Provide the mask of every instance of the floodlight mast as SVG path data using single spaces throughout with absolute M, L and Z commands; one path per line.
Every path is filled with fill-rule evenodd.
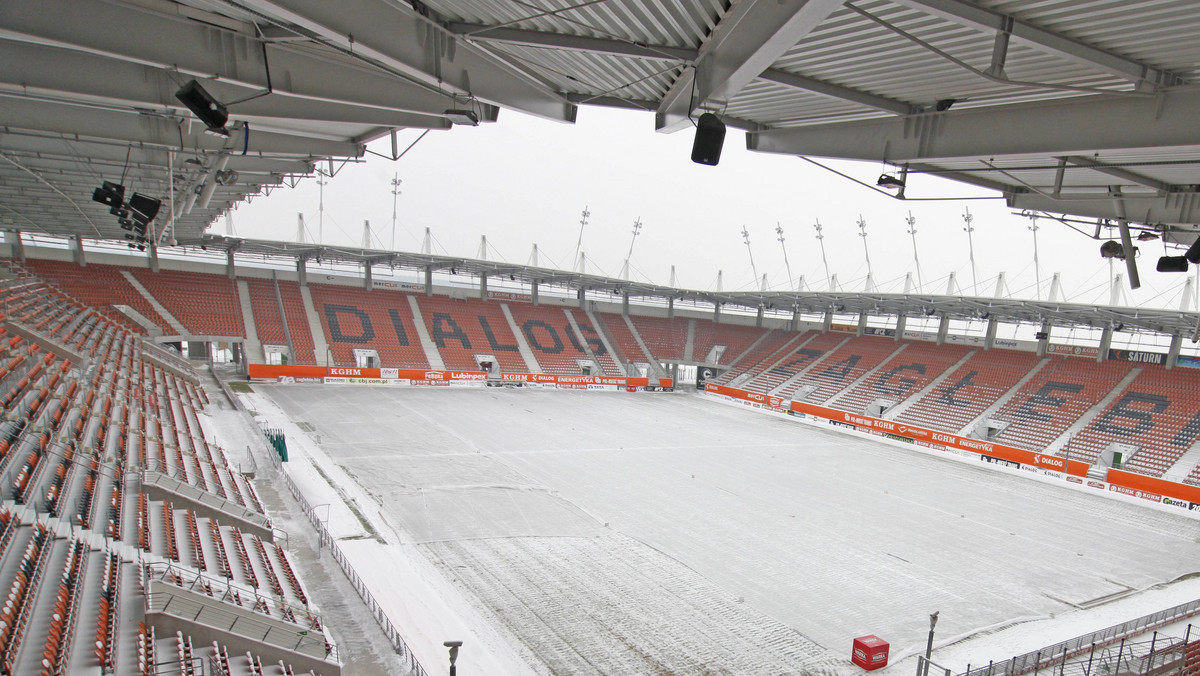
M 865 258 L 868 270 L 865 292 L 869 293 L 873 291 L 873 275 L 867 242 L 866 220 L 860 215 L 857 225 L 860 231 L 859 236 L 862 237 Z
M 591 214 L 590 213 L 586 204 L 585 207 L 581 214 L 579 234 L 578 236 L 576 250 L 571 260 L 578 260 L 581 252 L 582 237 L 584 229 L 588 223 L 588 219 Z M 583 272 L 583 270 L 579 270 L 579 272 Z
M 822 234 L 823 227 L 817 219 L 813 226 L 816 232 L 816 238 L 819 243 L 821 251 L 823 263 L 825 270 L 828 290 L 833 291 L 832 284 L 830 277 L 830 273 L 826 255 L 825 247 L 823 241 L 824 237 Z
M 750 262 L 752 269 L 753 278 L 756 282 L 758 279 L 758 275 L 751 248 L 748 230 L 744 224 L 741 233 L 743 239 L 749 255 Z
M 395 241 L 397 217 L 397 200 L 398 196 L 401 192 L 400 187 L 402 180 L 398 179 L 398 173 L 396 173 L 391 181 L 393 198 L 392 228 L 391 237 L 391 244 L 390 249 L 395 252 Z
M 643 226 L 639 216 L 633 225 L 631 243 L 622 270 L 622 278 L 626 280 L 630 280 L 630 261 L 636 239 Z
M 786 268 L 788 275 L 788 288 L 792 290 L 799 290 L 798 285 L 793 285 L 793 277 L 787 253 L 783 231 L 781 225 L 778 221 L 775 231 L 777 234 L 777 240 L 780 242 L 783 253 Z
M 914 260 L 917 276 L 917 290 L 918 294 L 923 293 L 923 285 L 921 269 L 919 261 L 917 243 L 915 238 L 917 230 L 915 226 L 916 220 L 910 211 L 905 221 L 910 228 L 906 231 L 910 234 L 912 241 Z
M 1040 293 L 1041 284 L 1039 254 L 1038 250 L 1037 233 L 1039 229 L 1037 222 L 1038 216 L 1035 214 L 1029 214 L 1031 223 L 1027 228 L 1032 232 L 1033 238 L 1033 259 L 1035 271 L 1036 295 L 1037 300 L 1041 300 Z
M 973 218 L 967 206 L 963 218 L 966 224 L 963 230 L 968 234 L 969 252 L 969 261 L 971 266 L 973 283 L 972 288 L 972 296 L 978 296 L 976 266 L 973 250 L 973 238 L 972 234 L 974 230 L 972 224 Z

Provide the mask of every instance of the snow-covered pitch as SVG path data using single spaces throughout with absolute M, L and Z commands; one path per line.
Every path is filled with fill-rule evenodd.
M 939 644 L 1018 622 L 1059 615 L 1179 578 L 1200 568 L 1200 521 L 974 463 L 748 411 L 699 396 L 531 390 L 256 385 L 356 487 L 336 486 L 375 500 L 379 514 L 436 568 L 513 647 L 526 674 L 745 674 L 854 673 L 848 659 L 852 638 L 873 633 L 891 642 L 892 663 L 924 650 L 930 611 L 940 611 Z M 382 594 L 401 603 L 408 580 L 396 577 Z M 971 655 L 976 663 L 1009 658 L 1009 654 Z M 1043 645 L 1083 632 L 1046 636 Z

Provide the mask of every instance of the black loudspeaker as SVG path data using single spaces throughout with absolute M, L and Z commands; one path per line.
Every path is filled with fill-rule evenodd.
M 1158 261 L 1156 269 L 1159 272 L 1187 272 L 1188 268 L 1188 258 L 1184 256 L 1162 256 Z
M 693 162 L 711 166 L 715 166 L 719 163 L 726 131 L 725 125 L 714 113 L 705 113 L 698 119 L 691 157 Z
M 217 101 L 195 80 L 191 80 L 176 92 L 175 96 L 211 130 L 223 129 L 228 121 L 228 115 L 225 107 Z
M 129 208 L 133 211 L 133 218 L 140 223 L 145 224 L 153 220 L 157 214 L 161 206 L 161 200 L 148 197 L 135 192 L 131 197 L 128 204 Z

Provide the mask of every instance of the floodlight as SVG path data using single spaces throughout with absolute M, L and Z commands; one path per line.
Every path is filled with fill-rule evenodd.
M 905 187 L 905 181 L 893 175 L 887 174 L 881 174 L 877 181 L 877 186 L 887 189 L 900 189 Z
M 453 124 L 464 126 L 476 126 L 480 123 L 477 115 L 473 110 L 448 109 L 442 115 Z
M 93 200 L 106 205 L 112 208 L 117 208 L 123 204 L 125 187 L 119 184 L 103 181 L 101 187 L 94 190 L 93 195 Z
M 153 220 L 157 214 L 161 206 L 161 200 L 148 197 L 135 192 L 130 199 L 128 205 L 132 212 L 133 219 L 139 223 L 146 224 Z

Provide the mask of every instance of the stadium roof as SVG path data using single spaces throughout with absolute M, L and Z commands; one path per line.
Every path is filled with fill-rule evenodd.
M 1137 307 L 1110 307 L 1064 302 L 925 294 L 868 293 L 844 291 L 819 292 L 799 291 L 717 291 L 691 290 L 602 276 L 526 265 L 423 253 L 408 253 L 304 243 L 291 243 L 207 235 L 186 244 L 237 255 L 319 261 L 366 266 L 386 266 L 404 270 L 449 272 L 467 278 L 485 276 L 495 280 L 507 278 L 527 286 L 535 282 L 541 285 L 659 300 L 674 299 L 708 305 L 729 305 L 748 309 L 823 314 L 924 317 L 938 315 L 965 320 L 986 320 L 992 317 L 1003 321 L 1036 324 L 1048 322 L 1057 326 L 1115 328 L 1128 332 L 1143 332 L 1190 337 L 1200 336 L 1200 313 Z
M 449 129 L 454 123 L 494 122 L 501 107 L 570 123 L 578 105 L 608 105 L 654 111 L 658 130 L 681 131 L 702 111 L 716 112 L 732 127 L 746 129 L 749 148 L 765 152 L 878 161 L 899 179 L 934 174 L 1003 192 L 1013 208 L 1175 229 L 1168 240 L 1189 243 L 1200 220 L 1200 15 L 1193 0 L 740 0 L 408 0 L 19 0 L 0 4 L 0 227 L 120 241 L 126 233 L 91 193 L 105 179 L 163 201 L 159 233 L 167 238 L 194 239 L 229 205 L 309 173 L 326 161 L 362 160 L 368 143 L 404 129 Z M 227 136 L 212 135 L 175 93 L 192 78 L 228 110 Z

